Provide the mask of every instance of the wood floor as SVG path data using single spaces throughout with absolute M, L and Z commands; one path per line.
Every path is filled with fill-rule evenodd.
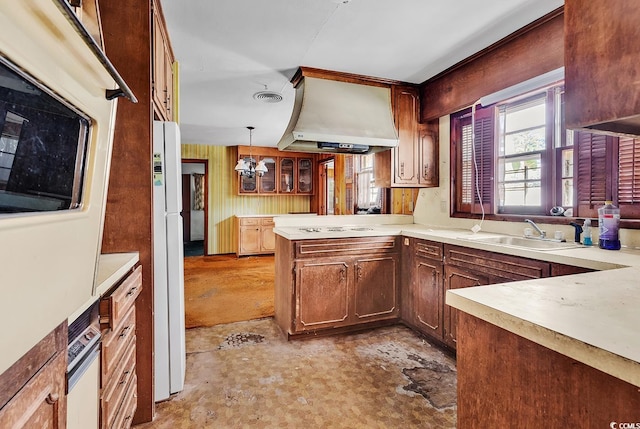
M 274 316 L 274 286 L 275 272 L 273 256 L 253 256 L 238 258 L 234 255 L 194 256 L 184 258 L 185 292 L 185 310 L 186 328 L 203 327 Z

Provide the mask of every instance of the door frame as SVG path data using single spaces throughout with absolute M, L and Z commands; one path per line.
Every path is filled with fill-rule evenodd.
M 202 159 L 182 158 L 181 163 L 198 164 L 202 164 L 204 167 L 204 178 L 205 176 L 204 185 L 204 244 L 204 256 L 208 256 L 208 236 L 209 230 L 208 226 L 209 210 L 209 182 L 208 163 L 208 159 Z

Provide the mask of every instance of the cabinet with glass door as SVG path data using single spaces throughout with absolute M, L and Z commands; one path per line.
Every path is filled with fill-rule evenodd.
M 309 157 L 303 158 L 297 158 L 297 176 L 298 180 L 297 185 L 297 192 L 303 194 L 313 194 L 313 158 Z
M 279 173 L 280 177 L 280 182 L 279 193 L 294 193 L 295 191 L 294 185 L 296 178 L 295 174 L 296 170 L 296 159 L 293 157 L 284 157 L 279 159 L 279 163 L 280 169 Z
M 275 193 L 277 192 L 276 179 L 276 159 L 271 156 L 260 156 L 259 159 L 264 162 L 264 163 L 267 168 L 267 172 L 265 172 L 263 176 L 259 177 L 259 193 L 264 194 Z

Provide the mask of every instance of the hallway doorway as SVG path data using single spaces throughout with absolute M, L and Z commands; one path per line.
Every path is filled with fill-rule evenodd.
M 183 202 L 181 214 L 183 218 L 183 230 L 184 252 L 184 257 L 197 256 L 202 256 L 207 254 L 208 218 L 208 169 L 206 160 L 190 159 L 182 159 L 182 188 Z

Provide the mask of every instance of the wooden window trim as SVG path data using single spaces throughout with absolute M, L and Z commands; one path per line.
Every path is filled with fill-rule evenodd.
M 620 207 L 622 216 L 621 227 L 629 229 L 640 229 L 640 203 L 626 204 L 618 204 L 618 193 L 620 185 L 618 170 L 619 155 L 618 142 L 623 141 L 626 145 L 624 159 L 632 165 L 633 172 L 640 171 L 640 141 L 622 137 L 591 135 L 593 140 L 606 140 L 607 148 L 602 162 L 606 166 L 598 168 L 605 168 L 604 177 L 596 180 L 604 181 L 604 191 L 600 192 L 603 196 L 596 200 L 581 201 L 580 188 L 593 185 L 594 180 L 580 181 L 580 177 L 586 174 L 592 177 L 591 162 L 581 167 L 580 154 L 584 147 L 584 143 L 580 145 L 580 133 L 576 133 L 574 140 L 574 176 L 577 180 L 574 197 L 575 216 L 571 217 L 560 216 L 507 213 L 493 213 L 489 210 L 485 210 L 484 218 L 488 220 L 500 221 L 523 222 L 526 217 L 537 222 L 552 224 L 567 224 L 572 221 L 591 217 L 594 226 L 597 226 L 597 210 L 604 202 L 599 199 L 611 200 Z M 462 204 L 460 200 L 461 190 L 461 174 L 459 140 L 461 136 L 461 129 L 462 119 L 470 115 L 471 108 L 451 116 L 451 144 L 450 148 L 451 158 L 451 216 L 455 218 L 463 218 L 478 219 L 482 218 L 480 211 L 476 211 L 477 207 L 469 207 Z M 633 194 L 628 198 L 635 202 L 636 194 L 640 199 L 640 182 L 633 173 L 630 178 L 625 175 L 624 192 Z M 628 153 L 630 147 L 632 154 Z M 556 152 L 552 147 L 551 151 Z

